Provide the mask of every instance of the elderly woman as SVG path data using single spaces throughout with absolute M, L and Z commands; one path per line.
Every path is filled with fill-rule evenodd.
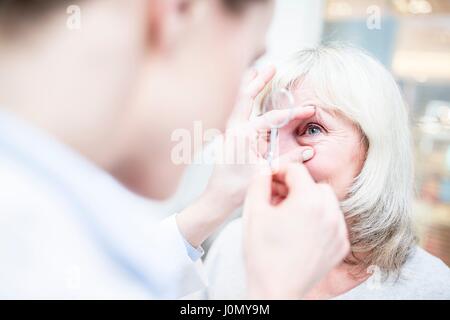
M 337 46 L 328 46 L 299 51 L 283 69 L 279 70 L 268 89 L 263 95 L 282 88 L 289 90 L 294 96 L 296 105 L 316 106 L 315 116 L 305 120 L 294 121 L 281 130 L 279 152 L 283 154 L 299 148 L 310 147 L 314 150 L 314 156 L 305 164 L 315 181 L 330 184 L 340 201 L 348 226 L 352 253 L 315 286 L 304 298 L 313 299 L 450 299 L 450 270 L 445 264 L 416 246 L 411 221 L 411 211 L 413 183 L 412 155 L 407 111 L 398 88 L 392 76 L 378 62 L 362 51 L 351 47 Z M 244 298 L 246 294 L 246 280 L 242 244 L 242 221 L 238 219 L 228 225 L 213 245 L 206 261 L 210 282 L 208 298 L 229 299 Z

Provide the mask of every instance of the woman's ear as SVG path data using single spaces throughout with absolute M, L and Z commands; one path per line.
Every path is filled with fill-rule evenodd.
M 169 50 L 175 46 L 178 41 L 182 38 L 188 24 L 192 18 L 191 11 L 196 1 L 192 0 L 149 0 L 148 3 L 149 17 L 149 21 L 148 25 L 149 29 L 149 38 L 150 44 L 153 49 Z

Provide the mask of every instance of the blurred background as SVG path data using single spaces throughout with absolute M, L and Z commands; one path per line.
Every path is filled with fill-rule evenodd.
M 321 40 L 341 40 L 356 44 L 370 51 L 392 71 L 403 91 L 405 99 L 409 105 L 415 145 L 416 193 L 414 208 L 414 216 L 421 244 L 424 248 L 450 265 L 450 0 L 388 0 L 384 1 L 338 0 L 323 1 L 323 26 Z M 378 12 L 381 18 L 378 26 L 376 19 Z
M 414 206 L 414 219 L 420 239 L 421 246 L 450 265 L 450 0 L 278 0 L 275 16 L 268 38 L 268 54 L 262 59 L 262 63 L 269 61 L 274 62 L 285 57 L 290 52 L 325 41 L 343 41 L 366 49 L 379 59 L 394 75 L 403 91 L 406 100 L 410 108 L 411 124 L 414 136 L 416 175 L 416 196 Z M 181 208 L 198 195 L 205 186 L 211 168 L 194 164 L 187 172 L 180 188 L 170 205 L 171 209 Z

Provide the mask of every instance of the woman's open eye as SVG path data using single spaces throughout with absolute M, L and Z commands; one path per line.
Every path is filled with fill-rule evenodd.
M 323 128 L 316 124 L 308 124 L 304 133 L 305 134 L 312 136 L 315 136 L 320 134 L 323 133 Z

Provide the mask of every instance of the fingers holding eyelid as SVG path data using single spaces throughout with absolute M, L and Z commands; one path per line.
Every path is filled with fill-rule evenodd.
M 290 163 L 293 162 L 293 163 L 304 162 L 311 160 L 314 156 L 315 155 L 315 151 L 312 147 L 306 146 L 304 147 L 296 148 L 293 150 L 282 155 L 278 158 L 278 161 L 282 164 Z
M 321 125 L 314 123 L 309 123 L 308 126 L 307 124 L 303 133 L 305 135 L 312 136 L 316 136 L 321 134 L 325 132 L 325 131 Z
M 300 120 L 309 118 L 315 115 L 316 111 L 316 108 L 313 106 L 307 106 L 305 107 L 297 107 L 293 109 L 292 114 L 291 120 Z
M 315 107 L 296 107 L 291 110 L 287 109 L 274 110 L 270 111 L 259 117 L 255 120 L 253 124 L 255 129 L 261 130 L 264 129 L 270 129 L 274 124 L 281 123 L 285 123 L 286 119 L 290 121 L 282 127 L 290 126 L 291 123 L 302 119 L 306 119 L 312 117 L 315 112 Z
M 297 131 L 297 127 L 298 129 L 303 123 L 312 122 L 318 120 L 317 118 L 316 120 L 316 112 L 313 113 L 305 116 L 294 117 L 287 125 L 282 128 L 281 129 L 282 132 L 290 132 Z

